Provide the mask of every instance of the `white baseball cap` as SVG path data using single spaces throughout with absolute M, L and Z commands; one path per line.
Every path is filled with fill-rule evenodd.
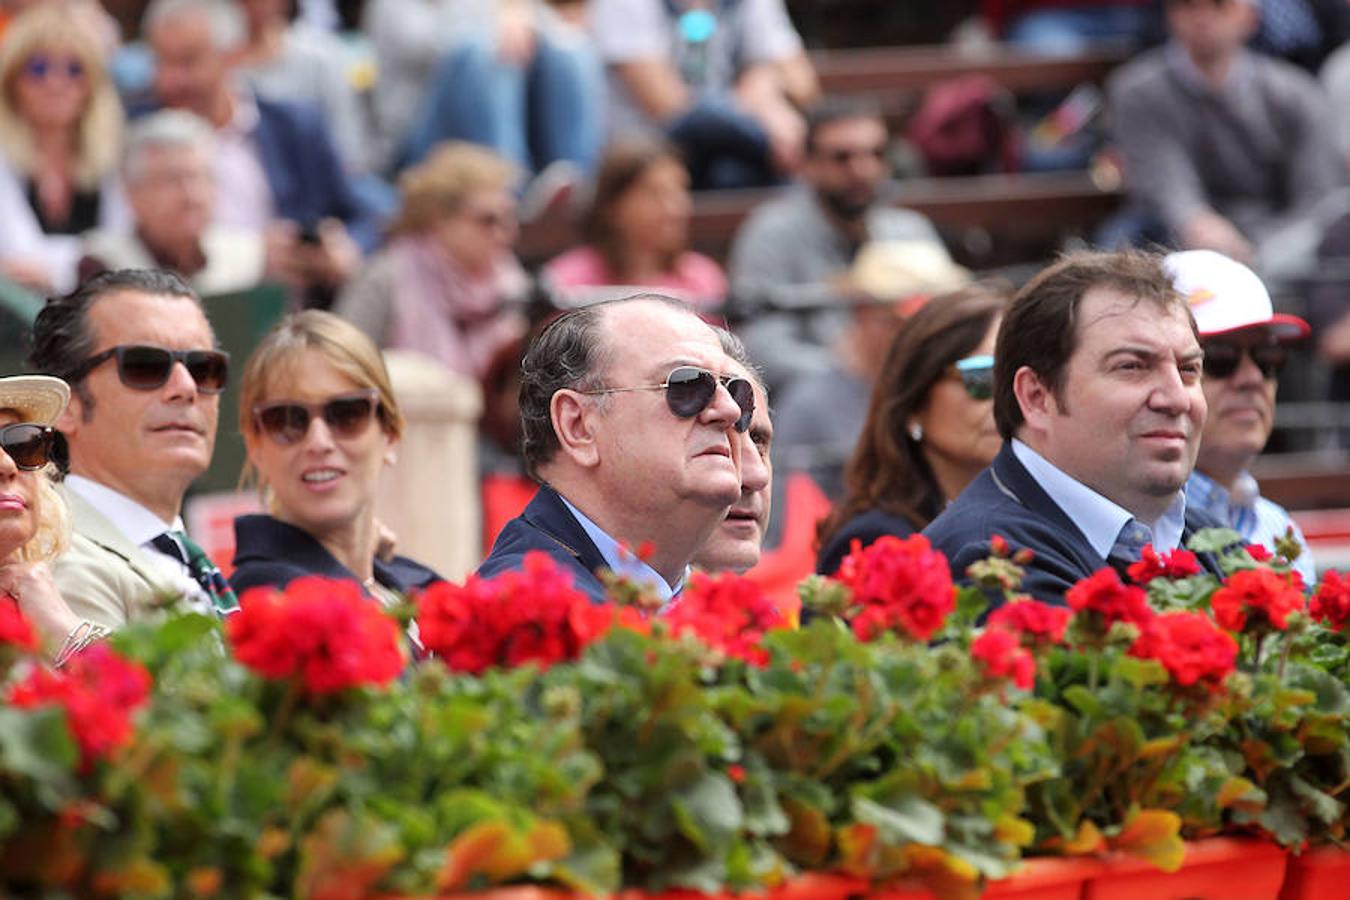
M 69 386 L 61 379 L 43 375 L 21 375 L 0 378 L 0 409 L 12 409 L 22 417 L 22 421 L 46 425 L 51 425 L 66 407 L 70 394 Z
M 1162 262 L 1176 290 L 1187 300 L 1202 338 L 1253 328 L 1263 328 L 1280 340 L 1291 341 L 1306 337 L 1311 331 L 1309 324 L 1297 316 L 1275 313 L 1269 293 L 1260 278 L 1248 267 L 1220 253 L 1210 250 L 1192 250 L 1171 253 Z

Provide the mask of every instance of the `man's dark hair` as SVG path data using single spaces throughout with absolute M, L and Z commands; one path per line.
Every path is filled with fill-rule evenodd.
M 814 153 L 820 131 L 837 122 L 858 119 L 866 119 L 880 121 L 884 126 L 885 122 L 879 104 L 862 98 L 850 97 L 827 97 L 813 106 L 806 112 L 805 121 L 804 150 L 808 156 Z
M 1092 289 L 1106 289 L 1139 302 L 1150 302 L 1161 312 L 1184 310 L 1193 330 L 1195 326 L 1185 301 L 1174 289 L 1158 254 L 1135 250 L 1115 252 L 1084 251 L 1067 254 L 1034 276 L 1017 294 L 1002 323 L 996 343 L 993 396 L 995 422 L 1002 437 L 1010 441 L 1024 420 L 1013 386 L 1015 374 L 1024 366 L 1034 371 L 1062 408 L 1066 366 L 1077 346 L 1078 309 L 1084 296 Z
M 598 378 L 606 363 L 608 348 L 605 344 L 601 321 L 608 309 L 615 305 L 643 301 L 663 303 L 695 316 L 694 309 L 682 301 L 660 294 L 647 293 L 625 298 L 601 301 L 563 314 L 548 325 L 531 343 L 522 359 L 519 404 L 521 420 L 521 455 L 527 474 L 539 481 L 538 468 L 553 459 L 560 446 L 551 418 L 551 399 L 561 389 L 591 390 L 603 387 Z
M 35 319 L 29 364 L 35 371 L 70 380 L 72 374 L 94 351 L 95 339 L 87 324 L 88 309 L 97 299 L 113 293 L 132 292 L 167 297 L 188 297 L 201 306 L 200 297 L 180 276 L 167 270 L 151 269 L 123 269 L 105 272 L 88 279 L 68 294 L 50 298 Z M 93 400 L 81 379 L 70 385 L 80 399 L 87 417 L 93 409 Z

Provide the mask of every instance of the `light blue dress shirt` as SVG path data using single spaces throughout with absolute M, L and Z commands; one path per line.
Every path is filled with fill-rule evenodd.
M 1061 470 L 1020 440 L 1014 439 L 1011 444 L 1015 456 L 1052 500 L 1080 530 L 1093 548 L 1104 559 L 1108 557 L 1122 529 L 1134 516 L 1126 510 Z M 1154 522 L 1140 521 L 1150 532 L 1152 545 L 1160 552 L 1169 551 L 1179 546 L 1185 527 L 1186 495 L 1179 490 L 1176 496 L 1162 516 Z
M 672 586 L 649 565 L 623 546 L 591 520 L 565 498 L 559 495 L 563 502 L 585 531 L 614 573 L 648 589 L 667 605 L 684 586 L 684 575 Z
M 1262 545 L 1273 552 L 1276 538 L 1283 537 L 1287 529 L 1292 527 L 1295 537 L 1303 548 L 1303 552 L 1293 564 L 1293 569 L 1301 574 L 1307 586 L 1316 585 L 1316 567 L 1303 534 L 1284 508 L 1260 495 L 1257 481 L 1247 472 L 1242 473 L 1235 482 L 1231 492 L 1197 470 L 1186 483 L 1185 488 L 1188 503 L 1238 532 L 1246 542 Z

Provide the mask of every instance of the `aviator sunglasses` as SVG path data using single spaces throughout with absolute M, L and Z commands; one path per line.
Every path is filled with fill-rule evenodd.
M 174 363 L 182 361 L 201 393 L 216 394 L 223 392 L 228 376 L 229 354 L 219 350 L 173 350 L 153 345 L 118 345 L 89 358 L 69 374 L 67 381 L 75 382 L 109 359 L 116 359 L 119 380 L 124 386 L 137 390 L 156 390 L 168 382 Z
M 1219 341 L 1206 341 L 1203 346 L 1203 374 L 1216 379 L 1225 379 L 1234 374 L 1240 365 L 1244 354 L 1248 354 L 1264 378 L 1270 380 L 1278 376 L 1288 357 L 1286 348 L 1277 344 L 1262 344 L 1250 346 Z
M 713 401 L 719 381 L 724 385 L 742 413 L 734 425 L 736 431 L 743 433 L 748 430 L 755 407 L 752 384 L 743 377 L 731 375 L 718 376 L 710 371 L 694 366 L 680 366 L 671 371 L 665 382 L 658 384 L 579 391 L 579 393 L 590 396 L 633 391 L 665 390 L 668 408 L 679 418 L 692 418 L 700 414 Z
M 279 445 L 292 445 L 305 439 L 314 418 L 321 418 L 336 439 L 353 439 L 364 433 L 380 407 L 378 390 L 373 388 L 366 391 L 338 396 L 322 403 L 305 403 L 298 401 L 283 401 L 255 406 L 253 410 L 254 419 L 259 429 Z
M 17 423 L 0 427 L 0 447 L 11 459 L 19 470 L 30 471 L 40 469 L 51 460 L 54 438 L 54 431 L 52 427 L 31 423 Z
M 992 397 L 993 383 L 994 356 L 985 354 L 967 357 L 957 361 L 954 365 L 968 395 L 974 400 L 987 400 Z

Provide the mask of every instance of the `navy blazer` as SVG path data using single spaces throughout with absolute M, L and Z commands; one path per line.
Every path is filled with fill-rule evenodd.
M 852 541 L 858 540 L 864 548 L 884 536 L 892 535 L 904 539 L 917 531 L 909 520 L 878 509 L 872 509 L 858 514 L 845 522 L 819 551 L 816 572 L 825 575 L 832 575 L 837 571 L 844 557 L 850 553 Z
M 1065 592 L 1074 584 L 1109 564 L 1095 550 L 1081 531 L 1016 458 L 1010 443 L 1005 443 L 995 459 L 923 532 L 935 548 L 946 554 L 955 580 L 968 583 L 965 573 L 969 565 L 990 555 L 990 535 L 1000 534 L 1014 550 L 1025 547 L 1033 551 L 1034 557 L 1027 567 L 1022 589 L 1037 599 L 1063 605 Z M 1223 526 L 1199 511 L 1187 508 L 1183 539 L 1203 528 Z M 1221 574 L 1211 554 L 1199 554 L 1201 563 L 1214 574 Z
M 237 594 L 255 586 L 269 586 L 282 589 L 292 580 L 309 574 L 361 583 L 359 578 L 336 559 L 308 532 L 267 515 L 239 516 L 234 522 L 236 545 L 233 563 L 235 567 L 229 579 L 232 588 Z M 374 579 L 382 586 L 402 594 L 444 579 L 432 570 L 404 557 L 395 557 L 391 562 L 374 559 Z
M 596 602 L 605 600 L 605 589 L 596 572 L 610 566 L 582 526 L 567 508 L 559 494 L 547 485 L 542 484 L 521 515 L 508 522 L 498 536 L 488 557 L 477 570 L 476 574 L 484 578 L 521 569 L 525 553 L 537 550 L 545 552 L 564 569 L 571 573 L 575 587 Z

